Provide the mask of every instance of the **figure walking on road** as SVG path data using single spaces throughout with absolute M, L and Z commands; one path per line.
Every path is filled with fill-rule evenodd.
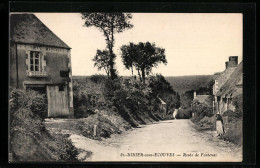
M 173 113 L 173 119 L 176 119 L 177 114 L 178 110 L 179 109 L 175 109 Z

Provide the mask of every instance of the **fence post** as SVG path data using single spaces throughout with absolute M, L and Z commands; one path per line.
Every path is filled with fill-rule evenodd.
M 93 134 L 94 138 L 97 134 L 97 125 L 94 125 L 94 129 Z

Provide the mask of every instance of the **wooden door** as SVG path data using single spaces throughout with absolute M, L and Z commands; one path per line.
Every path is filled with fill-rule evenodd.
M 48 106 L 48 117 L 64 117 L 69 115 L 68 100 L 68 94 L 65 85 L 63 90 L 59 89 L 59 86 L 47 86 L 47 90 Z

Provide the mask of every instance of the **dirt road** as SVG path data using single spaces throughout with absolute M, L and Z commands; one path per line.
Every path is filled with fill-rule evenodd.
M 192 162 L 204 161 L 208 162 L 223 161 L 237 162 L 242 161 L 242 149 L 237 148 L 232 144 L 219 139 L 211 134 L 197 132 L 193 127 L 193 123 L 189 120 L 169 120 L 142 126 L 141 128 L 137 128 L 120 135 L 115 135 L 111 138 L 100 141 L 92 140 L 79 135 L 72 135 L 70 137 L 77 148 L 83 150 L 89 150 L 93 152 L 92 157 L 86 159 L 85 161 L 194 161 Z

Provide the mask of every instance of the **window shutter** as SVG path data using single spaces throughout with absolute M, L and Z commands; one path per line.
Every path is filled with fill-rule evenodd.
M 42 71 L 45 71 L 46 63 L 45 57 L 46 53 L 47 52 L 43 52 L 41 55 L 41 65 Z
M 27 76 L 30 70 L 30 51 L 26 51 L 26 62 L 25 60 L 26 64 L 26 68 L 27 66 L 26 71 Z

